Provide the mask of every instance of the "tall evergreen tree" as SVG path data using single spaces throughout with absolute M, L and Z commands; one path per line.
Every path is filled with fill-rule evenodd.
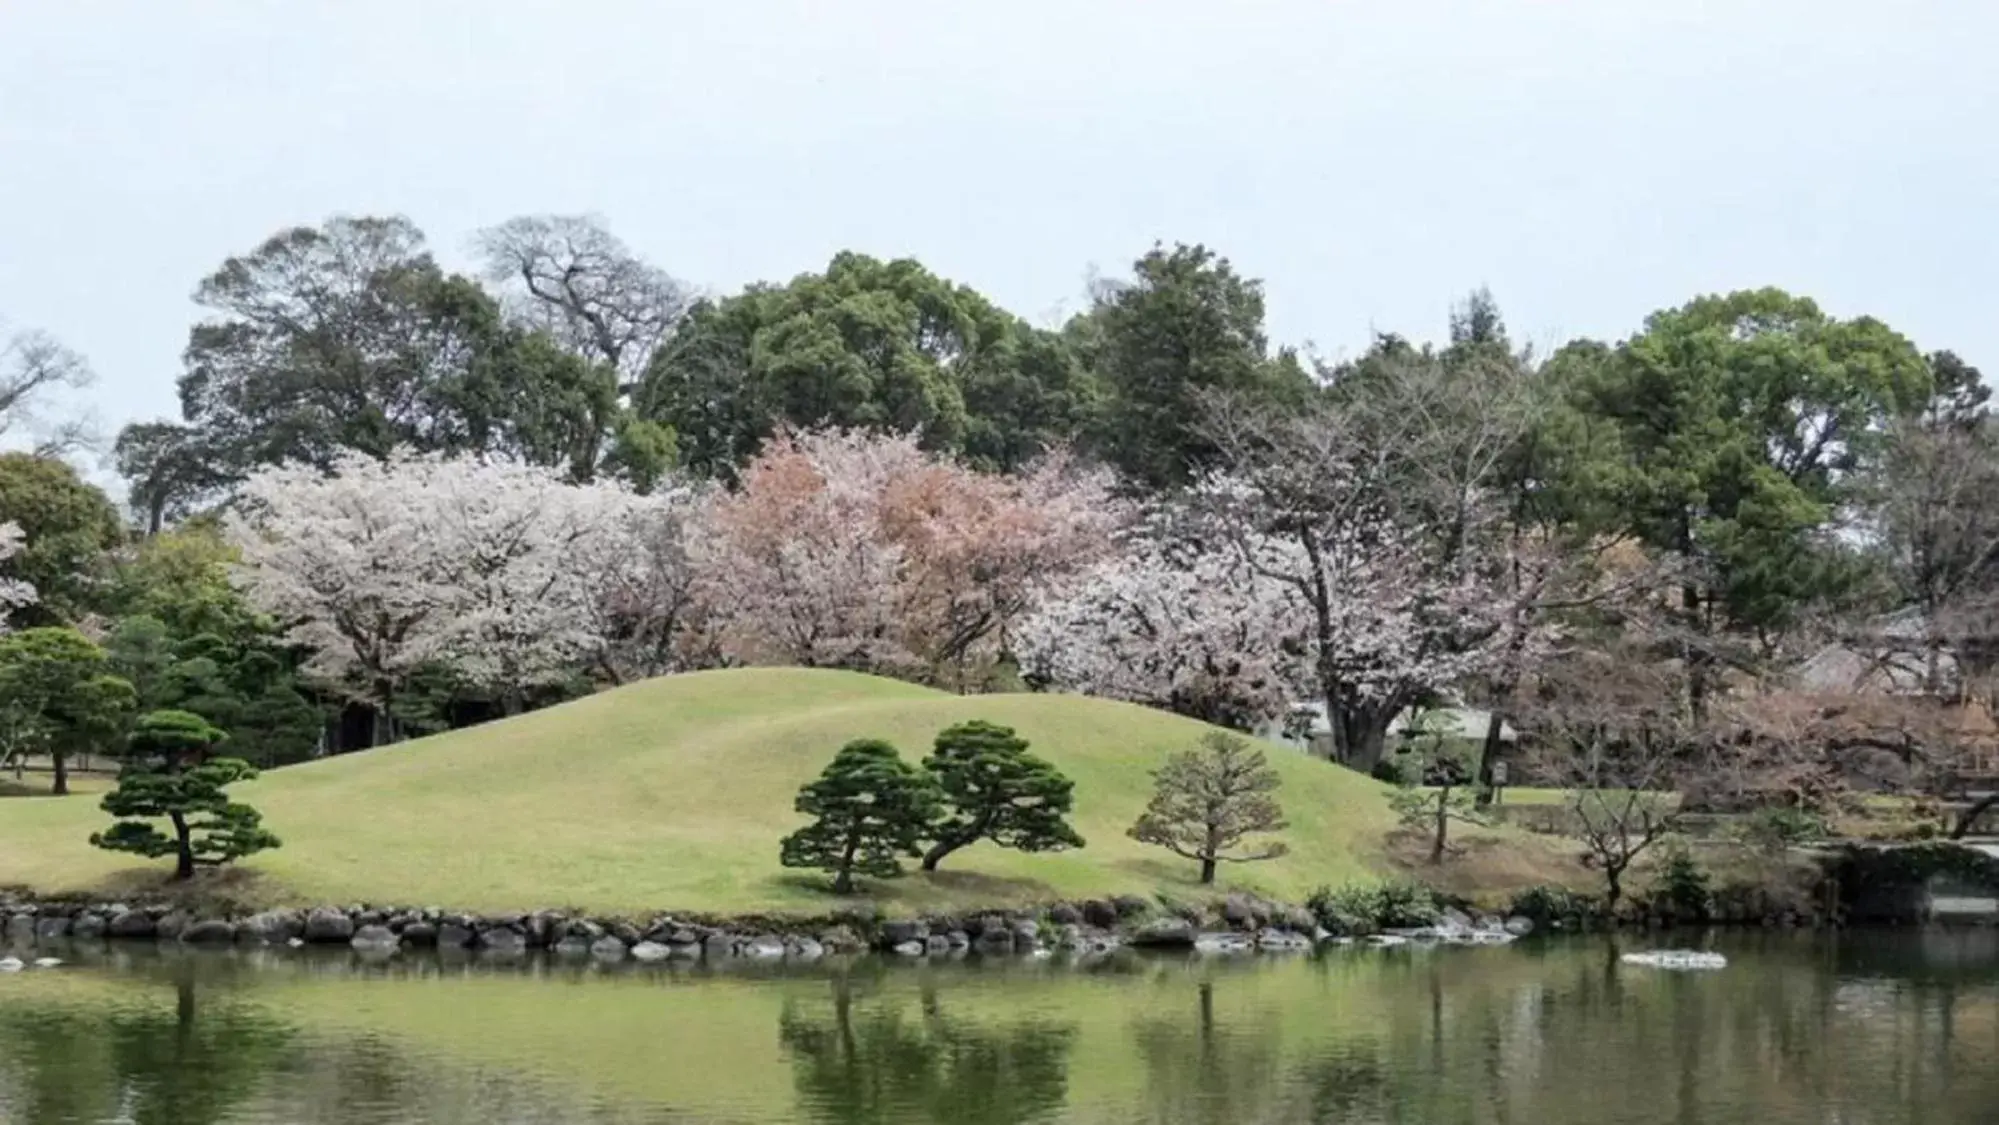
M 1310 380 L 1289 351 L 1270 356 L 1264 328 L 1264 301 L 1261 283 L 1238 275 L 1229 261 L 1204 246 L 1156 247 L 1135 263 L 1131 281 L 1104 285 L 1086 324 L 1072 327 L 1105 394 L 1094 441 L 1108 461 L 1134 482 L 1154 490 L 1183 485 L 1216 460 L 1216 451 L 1200 427 L 1207 395 L 1224 393 L 1260 401 L 1299 401 L 1310 391 Z

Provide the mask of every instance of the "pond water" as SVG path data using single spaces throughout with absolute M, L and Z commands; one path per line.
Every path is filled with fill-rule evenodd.
M 383 964 L 300 954 L 71 950 L 63 967 L 0 975 L 0 1119 L 9 1125 L 275 1123 L 903 1123 L 1408 1123 L 1412 1125 L 1988 1125 L 1999 1120 L 1999 932 L 1970 930 L 1836 935 L 1758 933 L 1714 938 L 1731 963 L 1719 972 L 1672 972 L 1620 963 L 1616 942 L 1578 939 L 1479 949 L 1333 948 L 1308 957 L 1200 961 L 1123 956 L 1096 963 L 831 964 L 794 969 L 586 965 L 402 958 Z

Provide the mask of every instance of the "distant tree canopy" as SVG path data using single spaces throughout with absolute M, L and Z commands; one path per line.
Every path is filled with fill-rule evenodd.
M 22 549 L 0 562 L 0 575 L 32 584 L 39 595 L 37 602 L 15 610 L 15 618 L 23 624 L 54 624 L 72 621 L 91 606 L 96 575 L 106 552 L 120 542 L 122 530 L 118 512 L 103 491 L 81 479 L 75 469 L 59 459 L 28 453 L 0 453 L 0 524 L 13 523 L 22 533 Z
M 974 466 L 1014 469 L 1054 444 L 1072 439 L 1081 431 L 1094 401 L 1093 383 L 1060 337 L 1029 326 L 969 288 L 941 279 L 913 260 L 884 261 L 843 252 L 820 274 L 804 274 L 785 285 L 757 285 L 735 297 L 697 304 L 674 339 L 656 354 L 638 396 L 639 413 L 673 428 L 685 466 L 702 475 L 728 476 L 780 425 L 842 427 L 920 433 L 929 448 L 960 453 Z
M 203 278 L 179 381 L 180 417 L 128 425 L 111 451 L 146 542 L 129 544 L 108 499 L 57 460 L 0 454 L 0 603 L 12 628 L 72 623 L 101 641 L 142 707 L 198 714 L 260 764 L 316 750 L 318 705 L 339 698 L 354 741 L 546 703 L 597 683 L 714 664 L 785 662 L 864 669 L 970 692 L 1016 683 L 1122 698 L 1249 730 L 1314 704 L 1335 758 L 1362 771 L 1381 761 L 1398 715 L 1443 701 L 1489 707 L 1482 779 L 1525 695 L 1589 652 L 1672 669 L 1673 696 L 1699 731 L 1713 703 L 1788 674 L 1829 638 L 1881 640 L 1891 610 L 1928 696 L 1999 701 L 1999 444 L 1985 383 L 1969 360 L 1774 288 L 1703 296 L 1638 320 L 1624 339 L 1572 340 L 1546 356 L 1515 344 L 1493 295 L 1479 289 L 1451 309 L 1435 340 L 1383 332 L 1347 361 L 1309 366 L 1268 336 L 1264 286 L 1210 246 L 1160 242 L 1092 291 L 1088 308 L 1051 332 L 916 261 L 841 252 L 818 271 L 703 297 L 588 216 L 528 214 L 476 234 L 476 273 L 450 272 L 405 218 L 348 216 L 279 232 Z M 0 433 L 83 432 L 29 424 L 29 408 L 88 377 L 82 359 L 40 333 L 0 340 Z M 232 546 L 191 534 L 206 521 L 228 523 Z M 1569 742 L 1591 738 L 1567 721 L 1542 725 Z

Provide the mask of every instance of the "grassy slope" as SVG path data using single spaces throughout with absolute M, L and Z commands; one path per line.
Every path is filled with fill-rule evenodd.
M 828 671 L 758 669 L 683 675 L 636 684 L 550 710 L 389 748 L 285 769 L 238 788 L 287 844 L 249 862 L 248 896 L 273 901 L 389 901 L 501 910 L 557 905 L 597 910 L 820 911 L 839 904 L 808 875 L 777 866 L 777 838 L 798 824 L 791 800 L 844 740 L 863 736 L 890 737 L 914 762 L 940 727 L 975 716 L 1014 726 L 1077 783 L 1077 826 L 1090 843 L 1083 851 L 1031 857 L 981 844 L 950 858 L 943 873 L 881 884 L 870 892 L 896 910 L 1127 892 L 1194 893 L 1193 866 L 1123 836 L 1149 793 L 1149 772 L 1168 752 L 1192 745 L 1206 728 L 1177 716 L 1101 700 L 1051 695 L 953 696 L 889 680 Z M 1392 872 L 1384 841 L 1393 823 L 1378 783 L 1319 762 L 1274 749 L 1271 756 L 1283 775 L 1291 854 L 1283 860 L 1224 869 L 1234 885 L 1294 898 L 1321 884 Z M 90 848 L 86 836 L 105 821 L 94 800 L 11 800 L 0 805 L 0 883 L 49 891 L 102 890 L 153 878 L 160 868 Z M 1508 835 L 1504 851 L 1528 855 L 1545 844 Z

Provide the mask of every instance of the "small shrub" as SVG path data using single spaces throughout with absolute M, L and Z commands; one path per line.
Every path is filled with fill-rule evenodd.
M 1539 884 L 1515 895 L 1508 909 L 1508 915 L 1526 917 L 1538 928 L 1582 928 L 1595 920 L 1600 909 L 1599 899 L 1572 891 L 1565 887 Z
M 1675 917 L 1702 921 L 1708 916 L 1712 903 L 1712 893 L 1709 875 L 1685 847 L 1680 845 L 1672 850 L 1661 872 L 1657 889 L 1658 900 L 1670 907 Z
M 1332 933 L 1344 935 L 1366 935 L 1386 929 L 1420 927 L 1434 924 L 1441 916 L 1435 894 L 1424 885 L 1412 883 L 1355 883 L 1336 888 L 1322 887 L 1309 896 L 1307 906 L 1319 924 Z
M 1391 753 L 1383 756 L 1374 766 L 1370 772 L 1374 779 L 1391 785 L 1404 786 L 1414 783 L 1409 766 L 1400 754 Z
M 1744 841 L 1762 850 L 1777 852 L 1805 843 L 1826 838 L 1830 834 L 1823 818 L 1809 810 L 1793 806 L 1775 806 L 1759 809 L 1748 817 L 1740 831 Z

